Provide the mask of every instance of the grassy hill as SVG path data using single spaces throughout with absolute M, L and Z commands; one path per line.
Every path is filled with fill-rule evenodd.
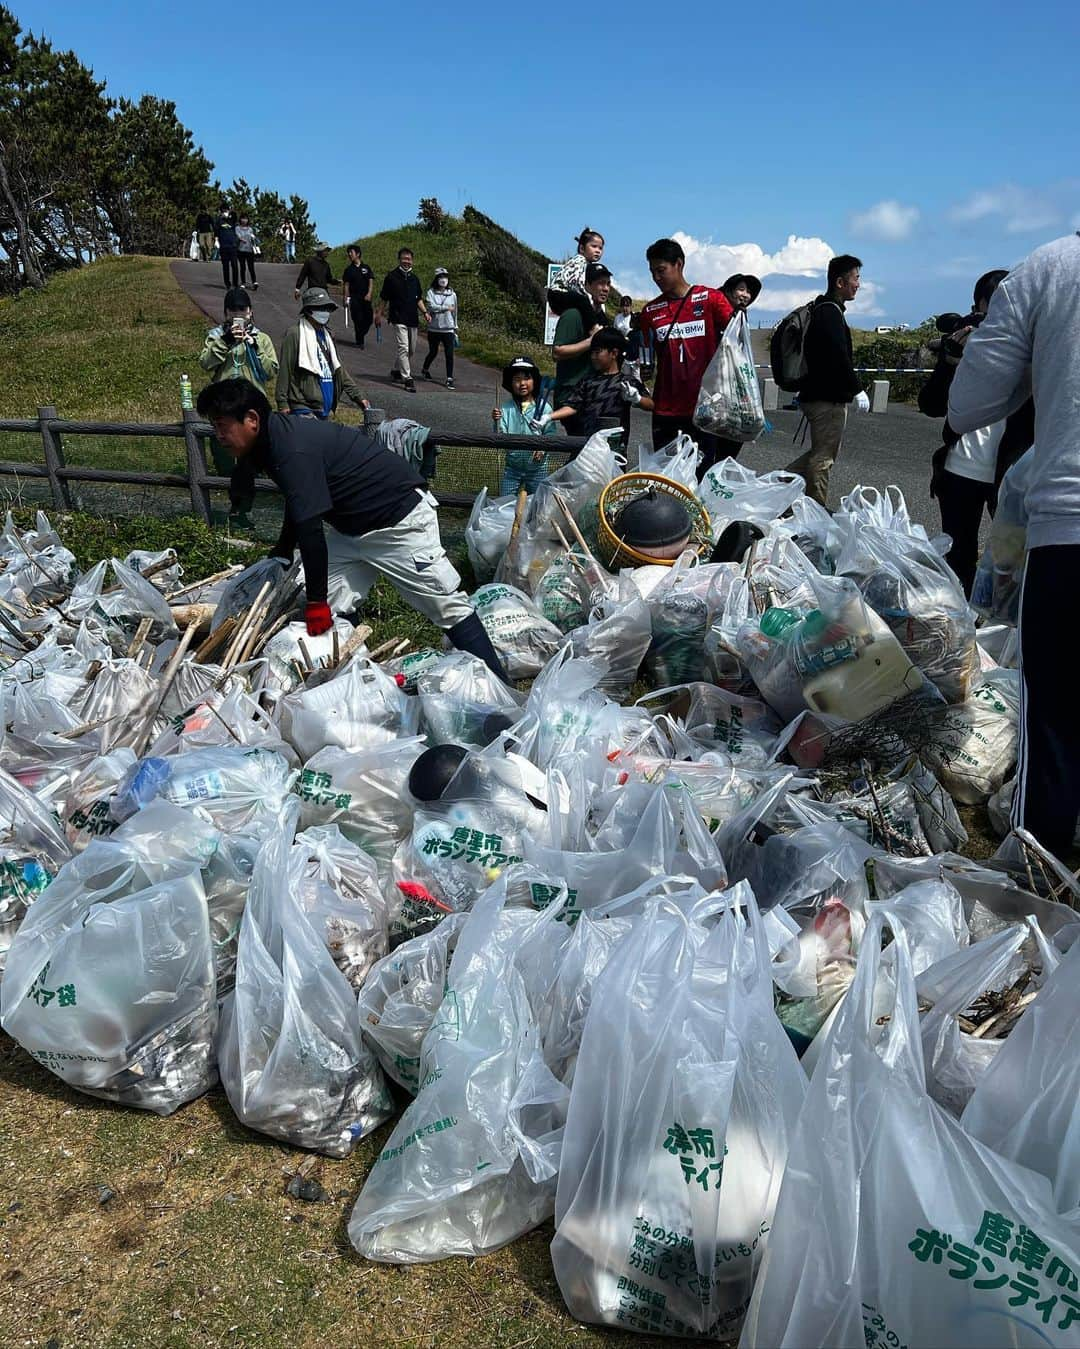
M 431 233 L 416 222 L 351 241 L 333 250 L 331 257 L 336 276 L 347 262 L 345 248 L 352 241 L 361 244 L 365 260 L 376 274 L 376 296 L 383 277 L 397 265 L 398 248 L 412 248 L 415 268 L 426 290 L 436 266 L 446 267 L 459 298 L 460 333 L 463 353 L 482 363 L 500 366 L 522 351 L 532 357 L 543 370 L 552 370 L 550 350 L 542 345 L 543 319 L 548 261 L 553 261 L 531 248 L 472 206 L 466 206 L 461 217 L 448 217 L 441 232 Z M 617 297 L 608 306 L 613 314 Z

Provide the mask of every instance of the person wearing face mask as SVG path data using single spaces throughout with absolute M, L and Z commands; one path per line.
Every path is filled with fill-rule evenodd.
M 309 287 L 301 297 L 301 314 L 298 322 L 287 330 L 282 341 L 281 362 L 276 387 L 276 403 L 279 411 L 325 419 L 332 414 L 342 396 L 348 397 L 357 407 L 367 408 L 368 401 L 339 359 L 328 326 L 331 314 L 338 307 L 323 287 Z
M 441 347 L 444 353 L 447 389 L 453 389 L 454 349 L 457 336 L 457 296 L 451 286 L 447 269 L 440 267 L 435 269 L 432 285 L 425 296 L 428 313 L 428 353 L 422 368 L 422 378 L 431 379 L 431 367 Z
M 416 344 L 420 315 L 430 322 L 430 316 L 424 301 L 421 285 L 413 271 L 413 254 L 411 249 L 402 246 L 398 253 L 398 265 L 384 280 L 380 294 L 380 302 L 375 321 L 379 328 L 387 315 L 396 339 L 396 361 L 390 373 L 392 381 L 403 384 L 406 391 L 416 392 L 411 369 L 411 360 Z
M 208 332 L 199 361 L 200 367 L 208 373 L 212 382 L 238 378 L 247 380 L 267 396 L 279 368 L 278 358 L 269 335 L 258 328 L 253 321 L 251 302 L 246 290 L 236 286 L 226 293 L 224 308 L 224 322 Z M 230 488 L 229 525 L 234 528 L 247 528 L 250 524 L 249 516 L 255 496 L 253 483 L 244 483 L 242 475 L 235 478 Z M 233 474 L 233 461 L 214 437 L 210 442 L 211 455 L 218 475 L 229 476 Z

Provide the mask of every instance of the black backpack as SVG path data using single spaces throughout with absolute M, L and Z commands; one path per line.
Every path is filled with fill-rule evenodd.
M 770 359 L 773 378 L 779 389 L 793 394 L 799 391 L 800 383 L 807 373 L 807 365 L 805 355 L 805 341 L 818 299 L 813 299 L 796 308 L 778 323 L 770 340 Z

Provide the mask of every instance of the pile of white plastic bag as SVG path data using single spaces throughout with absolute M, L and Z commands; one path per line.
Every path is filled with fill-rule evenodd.
M 1025 835 L 1008 839 L 1017 867 L 962 857 L 968 834 L 956 804 L 986 806 L 1002 824 L 1015 761 L 1019 696 L 1013 631 L 969 607 L 937 541 L 911 520 L 899 492 L 856 488 L 831 516 L 803 496 L 801 479 L 720 462 L 698 488 L 717 537 L 730 522 L 753 521 L 763 536 L 737 561 L 679 561 L 612 575 L 559 537 L 556 491 L 592 540 L 599 492 L 623 467 L 601 435 L 532 497 L 510 552 L 515 503 L 479 497 L 466 531 L 481 617 L 512 678 L 507 685 L 473 657 L 436 648 L 379 659 L 346 619 L 314 641 L 286 613 L 245 660 L 185 647 L 175 558 L 137 555 L 81 573 L 48 522 L 0 536 L 0 1024 L 37 1062 L 78 1091 L 166 1115 L 218 1084 L 242 1123 L 285 1144 L 339 1157 L 393 1119 L 349 1218 L 349 1239 L 369 1260 L 409 1263 L 486 1254 L 553 1218 L 552 1267 L 570 1313 L 580 1320 L 644 1333 L 772 1345 L 1080 1345 L 1080 1062 L 1073 1046 L 1080 884 Z M 280 579 L 263 563 L 185 593 L 237 632 Z M 683 440 L 641 464 L 693 485 L 693 445 Z

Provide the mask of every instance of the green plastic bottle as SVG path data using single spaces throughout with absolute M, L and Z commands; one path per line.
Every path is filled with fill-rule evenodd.
M 760 630 L 765 636 L 772 638 L 780 637 L 786 630 L 800 621 L 798 615 L 789 610 L 774 606 L 766 610 L 762 616 L 759 624 Z

